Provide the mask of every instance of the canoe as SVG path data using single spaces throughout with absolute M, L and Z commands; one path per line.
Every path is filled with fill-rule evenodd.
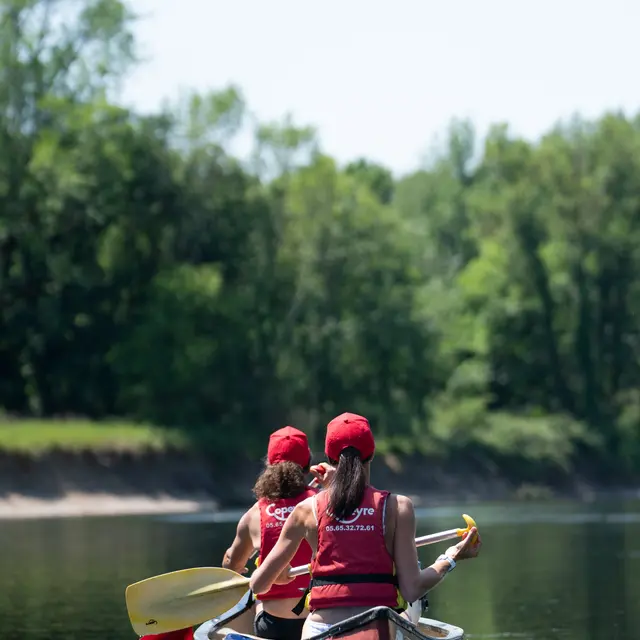
M 416 625 L 387 607 L 375 607 L 332 626 L 324 632 L 313 637 L 313 640 L 343 639 L 347 640 L 464 640 L 463 629 L 432 619 L 421 617 Z M 250 634 L 254 612 L 254 602 L 248 598 L 242 601 L 235 607 L 220 617 L 204 623 L 195 631 L 194 640 L 261 640 Z

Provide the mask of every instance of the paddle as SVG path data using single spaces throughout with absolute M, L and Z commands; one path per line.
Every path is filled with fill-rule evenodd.
M 209 567 L 180 570 L 155 576 L 128 586 L 125 594 L 126 604 L 131 623 L 136 633 L 140 636 L 147 634 L 159 634 L 187 628 L 220 615 L 233 607 L 248 592 L 249 578 L 228 569 Z M 419 547 L 463 536 L 476 524 L 470 516 L 462 514 L 467 526 L 463 529 L 452 529 L 416 538 L 415 543 Z M 289 576 L 294 577 L 309 573 L 309 564 L 289 570 Z
M 187 628 L 174 630 L 165 632 L 160 632 L 142 636 L 139 640 L 193 640 L 193 632 L 191 623 Z M 308 485 L 309 488 L 316 488 L 320 486 L 319 480 L 315 477 Z M 250 598 L 243 598 L 242 602 L 246 600 L 245 609 L 250 609 L 254 601 L 252 597 Z M 249 558 L 250 561 L 255 558 L 260 551 L 256 548 Z M 239 615 L 233 607 L 227 612 L 235 615 Z M 155 628 L 155 626 L 150 619 L 151 624 L 150 627 Z M 127 606 L 129 606 L 127 596 Z M 247 595 L 251 595 L 249 592 Z

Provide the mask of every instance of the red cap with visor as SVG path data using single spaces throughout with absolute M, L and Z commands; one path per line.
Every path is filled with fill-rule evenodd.
M 293 462 L 304 468 L 310 465 L 311 458 L 311 454 L 306 434 L 295 428 L 287 425 L 271 434 L 268 447 L 267 460 L 270 465 L 288 461 Z
M 365 417 L 351 413 L 343 413 L 332 420 L 327 427 L 325 446 L 325 453 L 330 460 L 337 461 L 342 451 L 350 446 L 358 450 L 363 461 L 367 460 L 373 456 L 375 449 L 375 441 L 368 421 Z

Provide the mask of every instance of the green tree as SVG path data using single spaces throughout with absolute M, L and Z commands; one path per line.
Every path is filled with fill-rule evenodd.
M 343 168 L 321 150 L 316 130 L 287 117 L 271 123 L 256 122 L 236 86 L 205 94 L 188 94 L 156 115 L 144 117 L 113 104 L 114 91 L 135 58 L 131 10 L 120 0 L 5 0 L 0 3 L 0 368 L 0 407 L 16 414 L 80 414 L 100 418 L 116 414 L 182 427 L 202 444 L 219 449 L 249 446 L 258 456 L 270 430 L 286 421 L 300 425 L 316 436 L 333 413 L 356 410 L 371 417 L 384 448 L 480 461 L 526 480 L 588 464 L 605 471 L 637 473 L 640 463 L 640 335 L 636 320 L 640 302 L 640 119 L 610 113 L 591 123 L 576 119 L 553 129 L 535 144 L 512 135 L 506 125 L 495 125 L 480 145 L 470 122 L 453 121 L 439 150 L 422 169 L 397 181 L 386 167 L 361 157 Z M 254 149 L 247 162 L 233 156 L 231 143 L 248 127 L 254 128 Z

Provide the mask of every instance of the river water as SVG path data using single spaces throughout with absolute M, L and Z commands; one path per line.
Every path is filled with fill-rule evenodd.
M 430 596 L 430 616 L 464 628 L 469 638 L 514 638 L 520 640 L 640 640 L 640 502 L 611 501 L 588 504 L 561 502 L 493 504 L 421 511 L 418 533 L 424 534 L 461 525 L 460 511 L 470 511 L 481 528 L 484 544 L 481 558 L 460 564 Z M 10 521 L 0 522 L 0 640 L 135 640 L 124 606 L 124 590 L 128 584 L 160 573 L 195 566 L 218 566 L 223 552 L 233 535 L 238 514 L 197 515 L 192 516 L 101 518 Z M 422 562 L 427 564 L 446 547 L 446 543 L 420 550 Z

